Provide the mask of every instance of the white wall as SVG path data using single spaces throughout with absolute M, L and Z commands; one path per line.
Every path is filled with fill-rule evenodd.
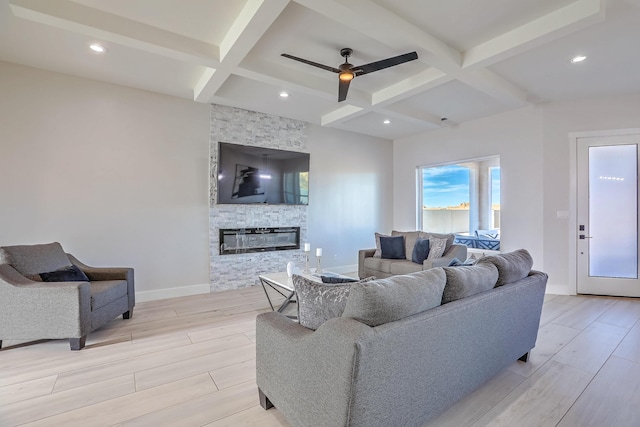
M 570 257 L 576 256 L 569 252 L 569 220 L 557 218 L 558 211 L 569 211 L 570 182 L 569 133 L 597 130 L 640 128 L 640 93 L 620 96 L 581 100 L 573 102 L 558 102 L 520 109 L 468 123 L 395 141 L 394 146 L 394 227 L 398 229 L 410 229 L 415 227 L 415 166 L 446 162 L 497 154 L 500 158 L 502 179 L 501 248 L 507 251 L 523 247 L 531 252 L 535 261 L 534 268 L 541 269 L 549 274 L 548 291 L 559 293 L 575 293 L 575 285 L 569 282 Z
M 309 125 L 307 143 L 311 154 L 310 191 L 310 199 L 308 215 L 308 238 L 313 248 L 323 247 L 323 267 L 357 265 L 358 249 L 375 247 L 374 232 L 379 231 L 390 231 L 392 224 L 392 197 L 393 183 L 392 162 L 393 150 L 391 141 L 314 125 Z M 315 267 L 315 256 L 312 256 L 313 264 Z
M 59 240 L 65 249 L 87 263 L 98 266 L 133 266 L 136 270 L 136 286 L 141 298 L 165 295 L 156 291 L 177 287 L 208 285 L 208 175 L 209 105 L 0 62 L 0 245 L 44 243 Z
M 564 287 L 567 293 L 575 293 L 575 285 L 569 282 L 569 257 L 576 255 L 569 252 L 569 219 L 557 219 L 557 211 L 569 211 L 570 181 L 570 147 L 568 133 L 575 132 L 618 129 L 640 128 L 640 93 L 621 96 L 582 100 L 572 102 L 554 103 L 544 106 L 544 162 L 545 172 L 543 176 L 544 200 L 543 212 L 544 261 L 545 270 L 549 273 L 549 282 L 551 286 Z
M 542 268 L 543 254 L 542 237 L 542 179 L 543 175 L 542 160 L 542 112 L 532 107 L 510 112 L 489 118 L 394 141 L 394 229 L 407 230 L 416 228 L 417 197 L 416 192 L 416 168 L 422 166 L 499 155 L 501 170 L 501 250 L 506 251 L 527 247 L 536 262 L 536 268 Z
M 139 301 L 209 291 L 209 155 L 210 105 L 7 63 L 0 62 L 0 245 L 30 244 L 60 241 L 66 249 L 87 263 L 98 266 L 133 266 L 136 270 L 136 285 Z M 310 125 L 308 141 L 312 164 L 308 238 L 314 247 L 323 247 L 325 255 L 323 265 L 327 267 L 357 264 L 357 249 L 374 246 L 373 232 L 392 228 L 392 143 L 386 140 Z

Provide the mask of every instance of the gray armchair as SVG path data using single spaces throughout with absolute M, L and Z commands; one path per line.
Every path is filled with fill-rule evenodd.
M 134 275 L 133 268 L 99 268 L 87 266 L 70 254 L 66 254 L 59 243 L 55 242 L 50 244 L 0 247 L 0 349 L 4 340 L 69 339 L 71 350 L 79 350 L 84 347 L 88 333 L 98 328 L 121 314 L 125 320 L 132 316 L 135 300 Z M 84 272 L 85 278 L 76 278 L 77 274 L 71 273 L 72 281 L 64 280 L 65 275 L 68 270 Z M 48 280 L 63 280 L 59 281 L 43 281 L 43 276 Z

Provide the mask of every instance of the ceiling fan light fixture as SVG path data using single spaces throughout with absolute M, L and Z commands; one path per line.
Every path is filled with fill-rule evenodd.
M 339 79 L 342 81 L 350 81 L 354 78 L 354 74 L 352 71 L 348 70 L 344 71 L 342 71 L 339 75 Z

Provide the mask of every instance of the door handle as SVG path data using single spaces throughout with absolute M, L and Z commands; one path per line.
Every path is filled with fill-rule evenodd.
M 579 239 L 589 239 L 593 237 L 589 236 L 585 236 L 584 234 L 580 234 L 582 235 L 579 235 Z

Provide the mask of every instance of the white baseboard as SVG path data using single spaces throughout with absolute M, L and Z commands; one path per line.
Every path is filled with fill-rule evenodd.
M 210 284 L 200 284 L 198 285 L 194 285 L 149 291 L 140 291 L 136 292 L 136 302 L 143 302 L 178 297 L 210 293 Z
M 551 285 L 547 284 L 545 293 L 549 294 L 562 295 L 575 295 L 575 292 L 571 291 L 567 285 Z

